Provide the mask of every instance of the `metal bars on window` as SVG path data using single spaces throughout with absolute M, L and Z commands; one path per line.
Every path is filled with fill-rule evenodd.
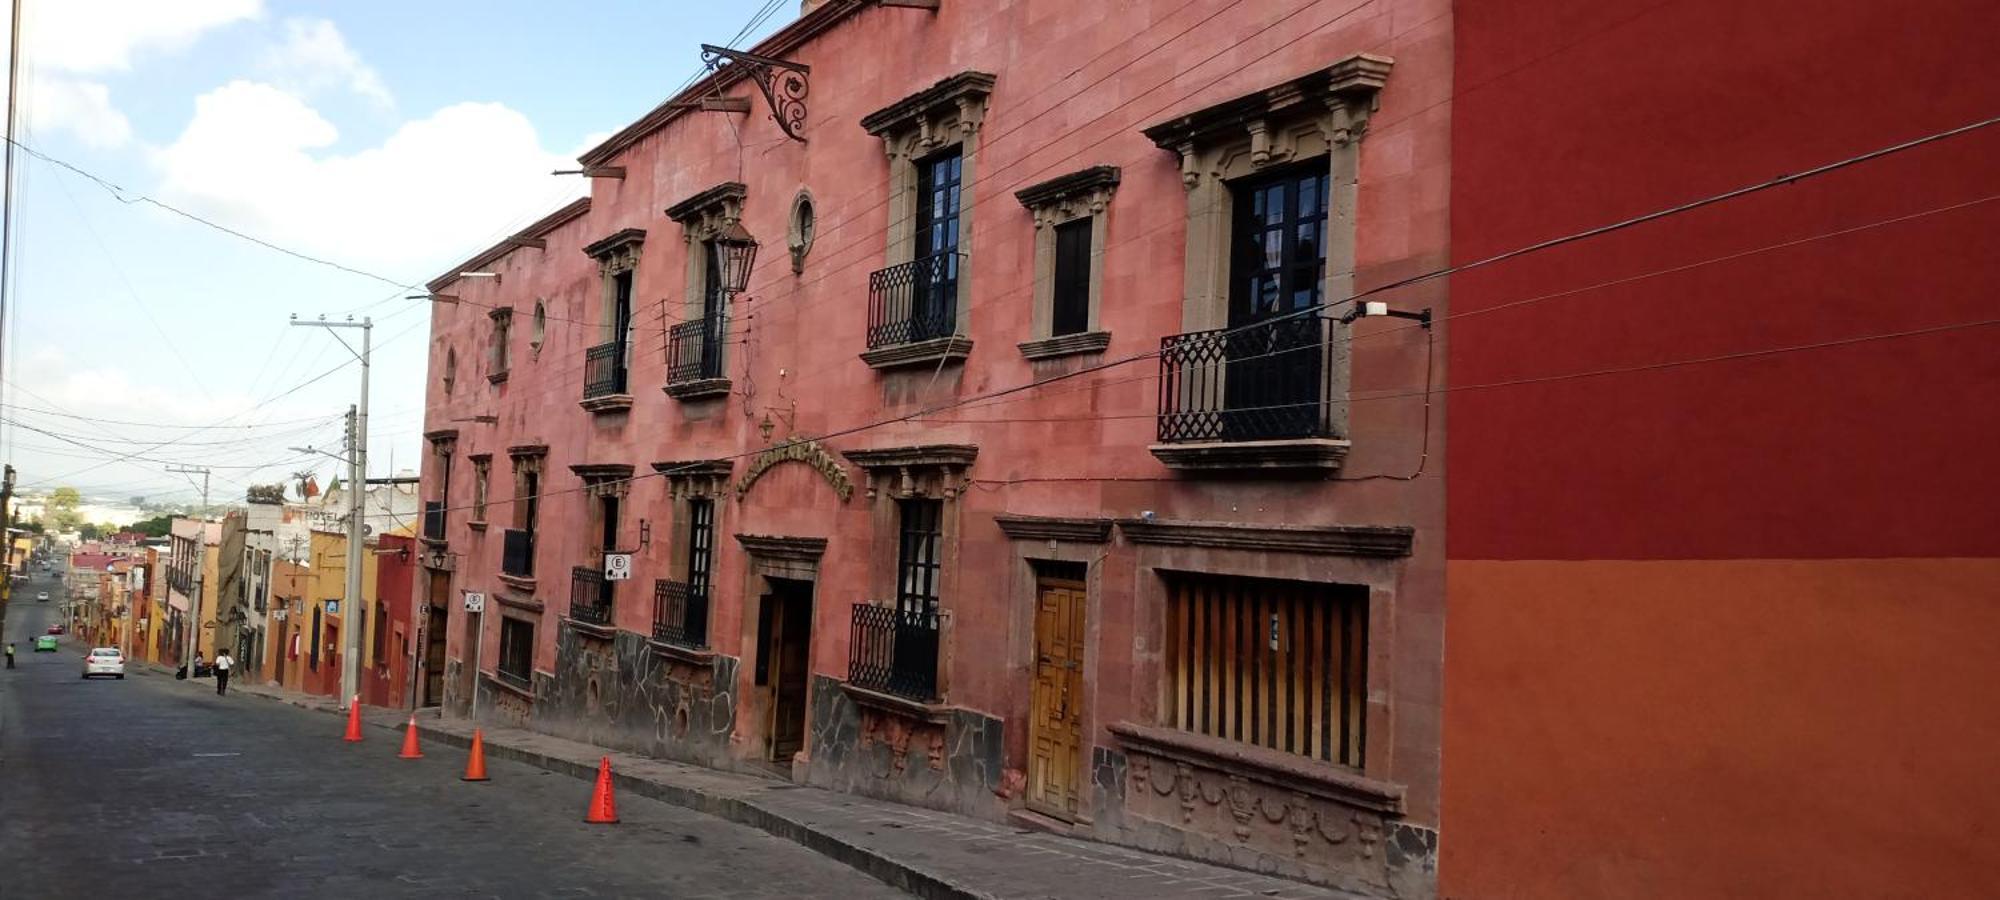
M 897 607 L 905 611 L 935 615 L 938 611 L 939 594 L 942 500 L 920 498 L 899 500 L 900 533 L 897 581 L 898 586 Z
M 1367 591 L 1362 587 L 1244 578 L 1177 576 L 1172 580 L 1168 620 L 1169 724 L 1184 730 L 1353 767 L 1363 764 L 1367 652 Z

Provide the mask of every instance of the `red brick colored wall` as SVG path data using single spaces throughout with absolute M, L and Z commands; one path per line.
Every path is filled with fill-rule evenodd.
M 1450 897 L 1979 896 L 2000 859 L 1980 827 L 2000 806 L 1977 750 L 2000 743 L 2000 716 L 1983 695 L 2000 671 L 1985 643 L 2000 582 L 2000 473 L 1980 462 L 2000 452 L 2000 422 L 1977 400 L 2000 390 L 1999 330 L 1987 326 L 1685 366 L 1687 361 L 1992 319 L 1996 274 L 1989 237 L 2000 227 L 1999 129 L 1990 129 L 1807 181 L 1455 277 L 1448 337 L 1452 392 L 1442 889 Z M 1458 5 L 1451 193 L 1453 258 L 1461 263 L 1966 124 L 2000 110 L 2000 72 L 1989 61 L 2000 8 L 1980 2 L 1769 4 L 1692 1 L 1643 5 L 1531 0 Z

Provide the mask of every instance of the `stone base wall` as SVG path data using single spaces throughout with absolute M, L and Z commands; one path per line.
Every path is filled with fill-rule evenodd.
M 999 794 L 1003 785 L 1002 720 L 968 710 L 948 709 L 942 723 L 924 722 L 907 716 L 855 704 L 834 678 L 815 674 L 811 686 L 810 753 L 807 782 L 815 786 L 952 812 L 1001 820 L 1008 808 Z
M 729 750 L 736 712 L 735 690 L 739 659 L 717 654 L 707 666 L 659 654 L 642 634 L 620 631 L 606 639 L 563 625 L 557 636 L 557 668 L 546 694 L 539 692 L 531 727 L 552 735 L 657 757 L 723 769 L 738 768 Z
M 1093 748 L 1091 834 L 1100 840 L 1330 886 L 1378 898 L 1430 898 L 1436 896 L 1437 831 L 1402 822 L 1399 817 L 1287 788 L 1245 772 L 1178 761 L 1139 751 Z

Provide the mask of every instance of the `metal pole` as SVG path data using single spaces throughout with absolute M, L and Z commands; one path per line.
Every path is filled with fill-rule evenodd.
M 196 676 L 193 659 L 197 648 L 200 623 L 200 604 L 203 587 L 203 570 L 202 566 L 203 546 L 203 539 L 198 537 L 195 542 L 194 577 L 192 594 L 189 598 L 189 617 L 182 661 L 187 668 L 188 679 L 193 680 Z
M 20 47 L 22 0 L 13 0 L 11 8 L 9 70 L 6 111 L 4 161 L 4 201 L 0 201 L 0 349 L 5 347 L 5 322 L 11 282 L 11 261 L 14 194 L 15 125 L 21 53 Z M 4 357 L 0 355 L 0 373 L 4 373 Z
M 468 717 L 472 724 L 478 725 L 477 712 L 480 680 L 483 663 L 483 628 L 484 616 L 482 608 L 478 615 L 478 626 L 475 630 L 474 672 L 471 680 L 472 688 Z
M 351 455 L 352 467 L 350 517 L 348 528 L 346 607 L 344 638 L 345 658 L 343 666 L 343 701 L 349 701 L 359 693 L 361 631 L 367 619 L 366 611 L 360 608 L 363 602 L 364 517 L 366 483 L 367 429 L 372 321 L 364 317 L 362 321 L 361 378 L 361 392 L 355 418 L 355 438 Z

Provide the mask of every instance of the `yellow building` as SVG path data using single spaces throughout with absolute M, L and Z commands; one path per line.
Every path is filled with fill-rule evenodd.
M 273 588 L 284 619 L 272 629 L 282 637 L 270 642 L 272 658 L 266 662 L 275 679 L 285 687 L 326 696 L 338 695 L 340 689 L 344 631 L 347 622 L 346 583 L 346 536 L 340 533 L 315 531 L 311 534 L 309 562 L 305 567 L 279 562 Z M 363 554 L 362 591 L 359 609 L 373 609 L 376 591 L 376 562 L 373 551 Z M 372 667 L 372 635 L 366 632 L 372 621 L 364 614 L 359 617 L 362 672 Z

